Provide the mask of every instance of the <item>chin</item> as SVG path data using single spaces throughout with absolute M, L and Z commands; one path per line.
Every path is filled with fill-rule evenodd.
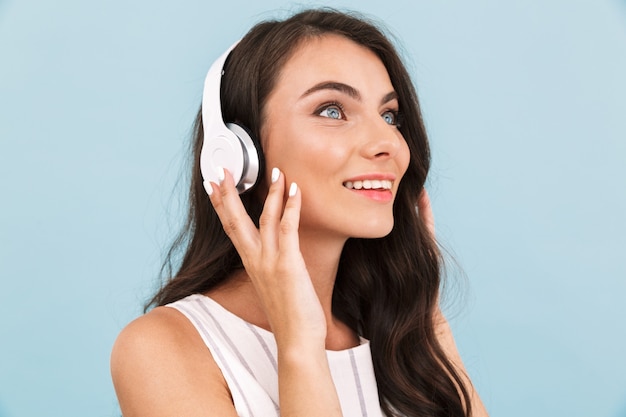
M 358 232 L 358 234 L 352 237 L 358 238 L 373 239 L 382 238 L 390 234 L 393 228 L 393 221 L 387 224 L 378 224 L 373 227 L 361 228 Z

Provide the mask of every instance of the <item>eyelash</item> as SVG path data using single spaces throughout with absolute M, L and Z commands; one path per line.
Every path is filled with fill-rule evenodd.
M 341 115 L 341 119 L 335 119 L 338 120 L 345 120 L 345 114 L 344 107 L 341 103 L 337 102 L 328 102 L 316 109 L 315 114 L 320 115 L 323 111 L 327 110 L 332 107 L 336 107 L 340 111 Z M 396 110 L 388 109 L 381 114 L 381 116 L 387 113 L 391 113 L 394 119 L 394 123 L 388 124 L 391 126 L 400 127 L 402 119 L 402 115 L 400 111 Z
M 337 102 L 329 102 L 324 104 L 314 111 L 316 115 L 320 115 L 323 111 L 327 110 L 332 107 L 337 107 L 341 113 L 342 119 L 345 119 L 345 117 L 344 107 L 341 103 Z
M 391 123 L 390 126 L 394 126 L 398 128 L 401 126 L 402 118 L 402 114 L 399 110 L 395 110 L 389 109 L 383 112 L 381 116 L 387 113 L 391 113 L 392 114 L 394 119 L 394 123 Z

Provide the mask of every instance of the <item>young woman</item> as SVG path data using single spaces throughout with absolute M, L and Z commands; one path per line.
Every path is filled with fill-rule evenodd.
M 308 10 L 283 21 L 264 22 L 254 27 L 231 52 L 223 69 L 221 103 L 224 121 L 235 121 L 248 127 L 259 141 L 266 167 L 260 184 L 239 196 L 231 172 L 219 169 L 219 180 L 203 185 L 199 156 L 204 137 L 200 112 L 195 127 L 189 218 L 180 242 L 185 252 L 179 269 L 150 302 L 157 307 L 128 325 L 119 336 L 112 353 L 112 373 L 123 416 L 383 416 L 487 416 L 464 370 L 448 326 L 439 309 L 440 255 L 434 240 L 430 207 L 423 187 L 429 168 L 429 149 L 414 87 L 392 44 L 375 26 L 361 18 L 329 10 Z

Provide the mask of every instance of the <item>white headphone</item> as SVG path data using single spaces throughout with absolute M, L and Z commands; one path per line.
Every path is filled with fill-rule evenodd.
M 218 183 L 218 168 L 226 168 L 232 174 L 238 191 L 242 193 L 255 185 L 259 179 L 261 168 L 261 161 L 252 136 L 243 126 L 235 123 L 225 123 L 222 117 L 220 94 L 221 80 L 224 73 L 223 66 L 232 49 L 239 43 L 237 41 L 213 63 L 209 70 L 205 79 L 202 103 L 202 119 L 204 134 L 204 139 L 200 155 L 200 167 L 204 182 L 205 189 L 210 186 L 208 182 Z

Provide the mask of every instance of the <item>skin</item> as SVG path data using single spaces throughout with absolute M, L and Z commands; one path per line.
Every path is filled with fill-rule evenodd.
M 339 401 L 330 375 L 325 350 L 342 350 L 358 345 L 358 337 L 352 330 L 333 316 L 331 308 L 332 293 L 341 250 L 349 237 L 380 237 L 390 233 L 393 223 L 392 204 L 401 178 L 408 166 L 409 149 L 393 121 L 398 106 L 389 77 L 381 61 L 369 50 L 343 37 L 328 35 L 307 42 L 299 47 L 285 65 L 266 105 L 265 121 L 261 131 L 267 167 L 277 167 L 266 177 L 267 195 L 259 229 L 255 227 L 241 203 L 230 173 L 225 171 L 222 180 L 208 189 L 211 201 L 228 235 L 241 256 L 245 269 L 235 273 L 222 285 L 206 294 L 242 319 L 274 332 L 278 349 L 279 392 L 281 416 L 341 416 Z M 130 324 L 119 335 L 113 350 L 111 364 L 113 380 L 124 416 L 236 416 L 229 390 L 219 369 L 194 328 L 180 312 L 167 307 L 158 307 Z M 347 180 L 372 177 L 392 180 L 391 190 L 377 192 L 350 190 L 344 185 Z M 438 328 L 441 340 L 451 360 L 464 369 L 445 319 L 441 316 Z M 434 225 L 427 194 L 423 193 L 418 205 L 428 218 L 428 225 Z M 477 396 L 472 400 L 478 416 L 486 415 Z

